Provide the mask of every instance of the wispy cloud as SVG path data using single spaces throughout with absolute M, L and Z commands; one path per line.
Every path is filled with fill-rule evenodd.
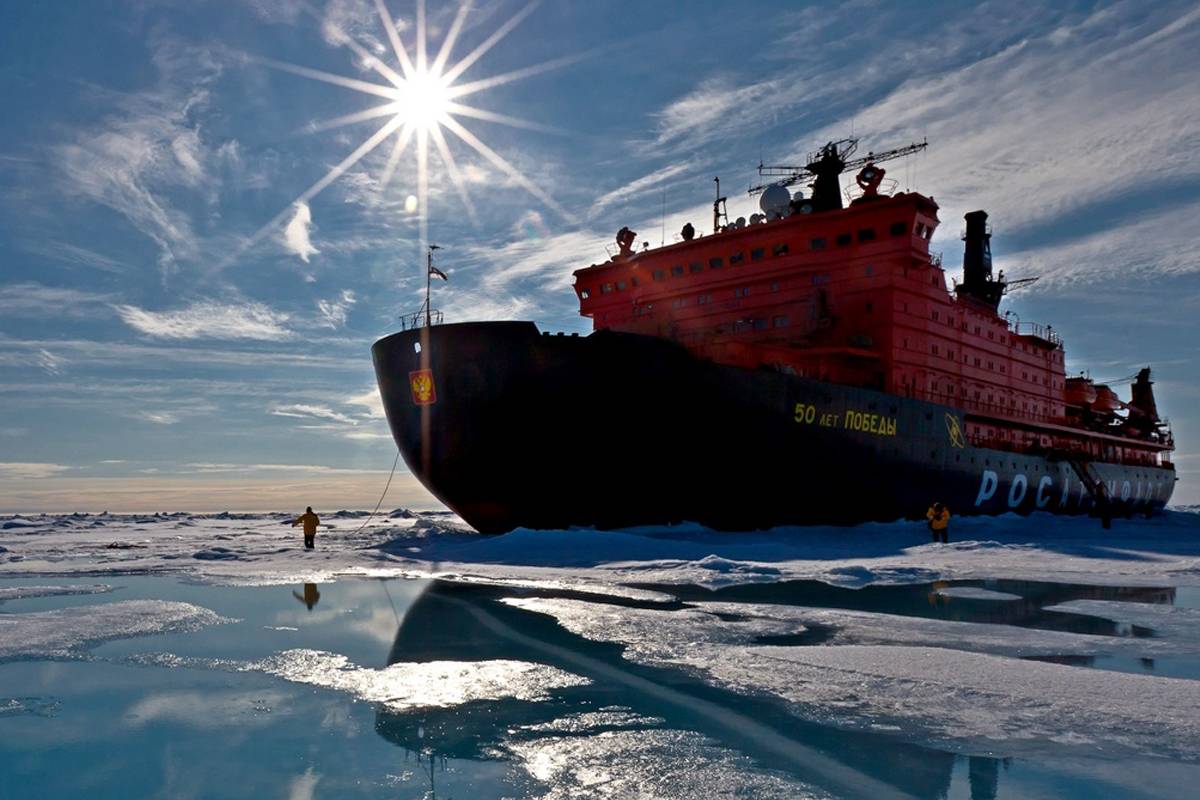
M 324 327 L 334 329 L 342 327 L 346 324 L 348 313 L 356 302 L 356 296 L 354 292 L 349 290 L 343 290 L 336 299 L 324 300 L 318 300 L 317 306 L 321 319 L 320 324 Z
M 60 318 L 64 316 L 81 317 L 94 316 L 99 310 L 108 315 L 107 305 L 112 302 L 113 295 L 83 291 L 71 288 L 53 287 L 33 282 L 0 285 L 0 314 L 10 317 L 37 317 Z
M 201 190 L 206 198 L 214 179 L 206 167 L 213 150 L 205 143 L 198 119 L 210 100 L 209 87 L 223 69 L 214 52 L 159 33 L 152 39 L 153 61 L 160 73 L 157 87 L 133 95 L 114 95 L 116 112 L 100 124 L 77 131 L 69 142 L 54 146 L 54 162 L 60 173 L 63 191 L 71 198 L 82 198 L 115 210 L 159 247 L 158 263 L 165 279 L 182 260 L 196 257 L 201 245 L 190 218 L 166 193 L 175 189 Z
M 58 263 L 75 266 L 84 266 L 112 274 L 123 274 L 126 270 L 126 266 L 116 259 L 89 248 L 66 242 L 53 240 L 37 240 L 22 244 L 22 249 L 31 254 L 40 256 Z
M 50 478 L 59 475 L 72 469 L 73 467 L 52 463 L 12 462 L 0 462 L 0 479 L 11 479 L 26 480 Z
M 312 216 L 310 208 L 306 203 L 300 202 L 295 205 L 295 213 L 284 229 L 283 234 L 283 242 L 286 249 L 300 257 L 305 263 L 309 263 L 310 257 L 321 252 L 313 246 L 310 239 L 310 229 L 312 225 Z
M 651 189 L 660 187 L 670 180 L 695 168 L 696 164 L 690 161 L 667 166 L 628 183 L 603 195 L 594 202 L 588 216 L 594 216 L 605 208 L 618 202 L 627 200 L 637 196 Z
M 172 425 L 178 423 L 180 419 L 179 415 L 173 412 L 163 411 L 142 411 L 137 414 L 137 418 L 159 425 Z
M 114 307 L 123 321 L 140 332 L 159 338 L 174 339 L 196 339 L 201 338 L 271 340 L 287 339 L 294 334 L 284 325 L 290 317 L 259 303 L 222 304 L 211 302 L 197 302 L 181 310 L 156 312 L 129 305 L 121 305 Z
M 328 407 L 308 404 L 289 404 L 272 407 L 269 411 L 271 415 L 296 418 L 312 418 L 329 420 L 350 425 L 357 425 L 357 421 Z
M 694 89 L 667 105 L 657 113 L 657 127 L 653 144 L 660 147 L 685 139 L 694 147 L 728 135 L 732 132 L 745 129 L 745 109 L 761 108 L 767 101 L 778 101 L 781 88 L 789 86 L 789 94 L 804 82 L 797 76 L 791 76 L 786 81 L 782 79 L 757 82 L 739 85 L 726 75 L 706 79 Z
M 41 349 L 36 354 L 36 363 L 43 371 L 52 376 L 58 376 L 62 374 L 65 363 L 63 359 L 46 349 Z
M 384 418 L 385 414 L 381 397 L 377 388 L 374 387 L 360 394 L 348 396 L 345 400 L 346 403 L 351 405 L 362 406 L 370 417 L 379 419 Z
M 247 473 L 282 472 L 303 473 L 325 475 L 367 475 L 386 474 L 387 470 L 378 470 L 339 468 L 320 465 L 309 465 L 258 463 L 252 464 L 197 462 L 186 464 L 185 468 L 198 473 Z
M 1194 218 L 1200 210 L 1200 86 L 1179 63 L 1180 55 L 1200 49 L 1200 8 L 1160 7 L 1128 2 L 1110 5 L 1087 17 L 1026 38 L 947 73 L 909 80 L 883 99 L 854 114 L 855 123 L 881 143 L 928 133 L 933 152 L 914 163 L 920 170 L 916 188 L 936 194 L 944 219 L 954 220 L 973 208 L 987 208 L 998 230 L 1046 245 L 1072 238 L 1092 256 L 1062 270 L 1096 275 L 1124 269 L 1125 242 L 1164 208 L 1189 208 L 1184 217 Z M 1164 240 L 1146 237 L 1140 261 L 1161 261 L 1167 271 L 1179 270 L 1178 236 Z M 840 121 L 811 136 L 816 141 L 847 129 L 849 120 Z M 1122 245 L 1122 257 L 1104 253 L 1104 239 Z M 952 238 L 959 226 L 944 225 L 940 239 Z

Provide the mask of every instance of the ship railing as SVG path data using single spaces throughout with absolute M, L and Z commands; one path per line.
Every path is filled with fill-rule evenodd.
M 424 308 L 417 311 L 404 313 L 399 317 L 402 331 L 413 330 L 423 327 L 442 324 L 443 322 L 443 311 L 434 309 L 427 312 Z
M 998 417 L 1046 423 L 1062 422 L 1049 413 L 1017 409 L 1001 403 L 964 397 L 950 392 L 941 392 L 917 390 L 911 390 L 906 393 L 912 397 L 953 407 L 963 410 L 986 414 Z
M 1020 336 L 1028 336 L 1038 338 L 1051 343 L 1057 347 L 1061 347 L 1063 343 L 1061 336 L 1049 325 L 1043 325 L 1038 323 L 1009 320 L 1009 327 L 1012 332 Z

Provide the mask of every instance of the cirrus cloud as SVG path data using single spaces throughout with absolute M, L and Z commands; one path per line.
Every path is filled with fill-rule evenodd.
M 249 302 L 237 304 L 223 304 L 211 302 L 196 302 L 184 309 L 156 312 L 130 305 L 119 305 L 114 307 L 124 322 L 142 333 L 158 338 L 173 339 L 194 339 L 205 338 L 228 339 L 277 340 L 291 338 L 292 332 L 284 325 L 290 317 L 258 302 Z

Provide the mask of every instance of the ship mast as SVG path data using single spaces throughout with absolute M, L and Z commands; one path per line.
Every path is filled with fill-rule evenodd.
M 799 183 L 812 185 L 812 202 L 814 212 L 842 208 L 842 201 L 839 176 L 845 171 L 871 164 L 876 164 L 918 152 L 928 147 L 926 141 L 876 153 L 870 152 L 866 156 L 851 160 L 850 156 L 855 152 L 859 141 L 856 137 L 829 142 L 816 152 L 809 155 L 806 164 L 802 166 L 759 164 L 758 171 L 760 177 L 771 177 L 777 180 L 751 187 L 748 193 L 752 195 L 761 193 L 770 186 L 777 185 L 785 187 Z
M 431 280 L 434 273 L 434 268 L 432 264 L 432 255 L 435 250 L 442 249 L 438 245 L 432 244 L 428 246 L 426 275 L 427 279 L 426 294 L 424 305 L 426 327 L 431 327 Z

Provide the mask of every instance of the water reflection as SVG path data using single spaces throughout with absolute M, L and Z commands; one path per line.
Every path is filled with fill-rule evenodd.
M 318 603 L 321 596 L 316 584 L 312 583 L 305 583 L 303 586 L 303 595 L 293 590 L 292 594 L 297 600 L 305 604 L 310 612 Z
M 944 581 L 920 584 L 870 585 L 860 588 L 837 587 L 814 579 L 738 585 L 714 589 L 693 585 L 637 584 L 633 587 L 669 593 L 686 602 L 728 602 L 788 605 L 862 611 L 953 621 L 987 623 L 1090 635 L 1136 637 L 1153 637 L 1155 631 L 1145 626 L 1122 623 L 1094 615 L 1046 609 L 1075 600 L 1098 600 L 1173 605 L 1176 591 L 1173 587 L 1131 587 L 1083 585 L 1020 580 L 997 579 Z M 976 596 L 962 590 L 978 590 Z
M 845 731 L 797 719 L 779 701 L 737 694 L 708 684 L 682 671 L 634 664 L 622 658 L 622 645 L 590 640 L 564 630 L 552 617 L 516 608 L 501 601 L 519 590 L 436 582 L 407 610 L 388 655 L 388 664 L 446 661 L 472 662 L 506 659 L 542 664 L 589 678 L 589 684 L 552 688 L 540 703 L 513 699 L 477 700 L 451 707 L 377 711 L 376 731 L 426 764 L 431 784 L 438 759 L 501 760 L 509 757 L 509 749 L 554 734 L 592 737 L 596 747 L 606 747 L 604 734 L 616 731 L 684 730 L 698 732 L 729 749 L 749 754 L 763 767 L 784 772 L 841 795 L 943 797 L 949 791 L 956 755 L 873 733 Z M 995 798 L 998 769 L 992 758 L 970 758 L 972 798 Z M 581 731 L 569 731 L 563 721 L 586 713 L 598 719 Z

